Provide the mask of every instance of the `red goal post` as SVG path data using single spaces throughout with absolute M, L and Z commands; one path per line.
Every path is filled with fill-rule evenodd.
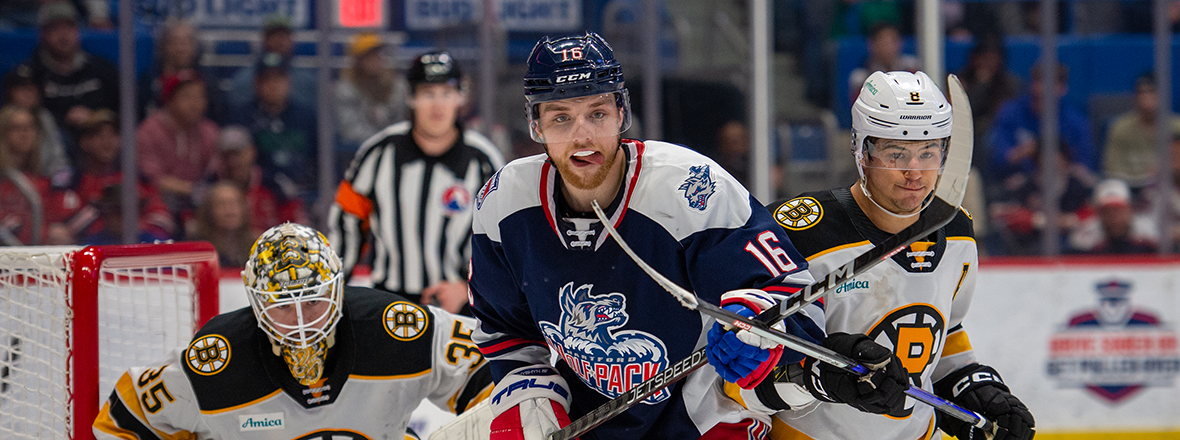
M 216 252 L 209 242 L 75 247 L 0 247 L 0 438 L 43 438 L 92 439 L 91 424 L 119 375 L 129 367 L 163 361 L 171 350 L 186 345 L 195 331 L 218 312 L 218 286 L 220 271 Z

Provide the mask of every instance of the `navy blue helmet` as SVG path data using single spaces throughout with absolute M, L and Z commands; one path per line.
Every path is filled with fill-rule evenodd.
M 614 93 L 616 105 L 624 111 L 620 133 L 630 127 L 631 120 L 628 92 L 624 85 L 624 78 L 619 62 L 614 58 L 612 47 L 596 33 L 587 32 L 583 34 L 565 36 L 554 39 L 545 37 L 535 45 L 528 59 L 528 69 L 524 79 L 526 110 L 533 139 L 542 142 L 534 123 L 539 114 L 539 105 L 545 102 Z

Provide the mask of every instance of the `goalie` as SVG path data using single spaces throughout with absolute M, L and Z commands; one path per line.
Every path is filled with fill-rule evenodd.
M 903 392 L 910 383 L 992 420 L 1000 429 L 994 439 L 1031 439 L 1034 423 L 1031 413 L 1011 392 L 994 369 L 977 362 L 962 323 L 974 294 L 979 261 L 970 216 L 962 209 L 950 223 L 863 274 L 833 289 L 824 300 L 827 336 L 823 345 L 869 366 L 879 366 L 870 383 L 809 358 L 798 368 L 788 368 L 783 376 L 805 386 L 819 401 L 797 405 L 777 398 L 774 387 L 784 388 L 783 381 L 765 381 L 748 394 L 747 404 L 779 409 L 772 437 L 778 439 L 900 439 L 939 438 L 936 429 L 962 439 L 985 438 L 985 433 L 958 419 L 936 413 L 932 407 L 907 398 Z M 830 272 L 892 235 L 912 225 L 929 202 L 943 166 L 953 123 L 971 123 L 952 120 L 951 105 L 924 72 L 875 72 L 865 82 L 853 109 L 852 151 L 861 178 L 851 186 L 810 193 L 773 203 L 768 208 L 806 258 L 814 275 Z
M 306 226 L 288 223 L 267 230 L 255 243 L 243 274 L 251 306 L 215 317 L 200 329 L 188 347 L 176 350 L 167 364 L 133 368 L 122 375 L 93 425 L 97 439 L 246 438 L 417 438 L 406 428 L 411 412 L 425 399 L 459 414 L 485 397 L 491 388 L 489 367 L 469 336 L 475 327 L 474 319 L 450 314 L 437 308 L 417 305 L 391 293 L 342 285 L 340 261 L 322 234 Z

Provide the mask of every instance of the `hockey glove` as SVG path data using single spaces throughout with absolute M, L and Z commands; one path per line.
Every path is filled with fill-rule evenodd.
M 709 362 L 723 379 L 736 384 L 745 389 L 752 389 L 765 378 L 778 363 L 783 353 L 783 346 L 744 330 L 733 332 L 725 330 L 720 323 L 715 322 L 707 335 L 706 357 Z M 760 311 L 773 305 L 775 301 L 764 293 L 754 288 L 728 292 L 722 296 L 722 308 L 746 317 L 753 317 Z M 776 327 L 782 329 L 781 323 Z
M 994 440 L 1016 439 L 1025 440 L 1033 438 L 1035 422 L 1031 413 L 1023 403 L 1013 395 L 995 370 L 989 366 L 973 363 L 957 370 L 934 383 L 934 391 L 939 396 L 965 408 L 976 412 L 992 421 L 998 428 Z M 984 438 L 984 431 L 956 418 L 948 415 L 939 415 L 938 426 L 941 430 L 962 440 L 973 438 Z
M 819 400 L 847 404 L 863 412 L 878 414 L 900 413 L 903 409 L 909 382 L 908 373 L 891 350 L 876 343 L 864 334 L 832 333 L 825 338 L 823 346 L 835 352 L 853 359 L 871 370 L 869 374 L 863 377 L 809 357 L 804 362 L 804 368 L 809 374 L 806 383 L 808 390 Z
M 545 440 L 549 434 L 569 424 L 568 410 L 570 396 L 568 384 L 555 369 L 546 365 L 533 365 L 516 369 L 505 376 L 495 387 L 492 392 L 490 405 L 493 416 L 490 436 L 490 440 Z

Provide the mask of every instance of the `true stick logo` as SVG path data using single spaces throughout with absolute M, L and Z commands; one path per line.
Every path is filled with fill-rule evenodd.
M 247 415 L 243 415 L 239 416 L 239 420 L 242 431 L 275 430 L 284 428 L 284 413 L 280 412 L 278 413 Z

